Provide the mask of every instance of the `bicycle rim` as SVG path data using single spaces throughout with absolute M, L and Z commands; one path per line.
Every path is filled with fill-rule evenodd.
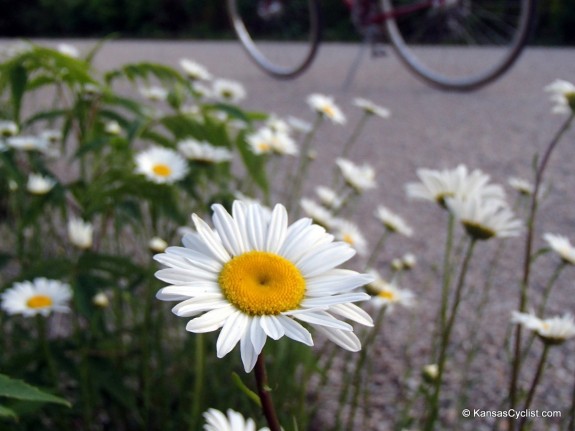
M 311 63 L 316 53 L 319 44 L 320 34 L 320 14 L 317 0 L 227 0 L 228 10 L 233 27 L 240 41 L 250 57 L 262 69 L 270 75 L 280 78 L 292 78 L 304 71 Z
M 402 61 L 417 75 L 429 83 L 440 88 L 465 91 L 476 89 L 494 80 L 506 71 L 515 61 L 521 52 L 529 35 L 534 9 L 534 0 L 434 0 L 429 2 L 429 7 L 406 13 L 398 12 L 402 9 L 411 8 L 421 0 L 382 0 L 382 8 L 390 18 L 386 20 L 386 28 L 391 42 Z

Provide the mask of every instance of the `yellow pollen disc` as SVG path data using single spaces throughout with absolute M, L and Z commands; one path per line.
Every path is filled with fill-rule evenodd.
M 353 238 L 350 234 L 344 234 L 342 238 L 343 241 L 351 245 L 355 244 L 354 243 Z
M 162 177 L 166 177 L 172 174 L 172 170 L 168 165 L 164 164 L 155 164 L 152 169 L 154 173 L 155 174 Z
M 270 252 L 250 251 L 234 258 L 226 263 L 219 275 L 218 281 L 226 299 L 241 311 L 249 315 L 276 315 L 289 310 L 297 309 L 304 297 L 306 288 L 304 278 L 298 268 L 291 262 L 283 257 Z
M 43 295 L 37 295 L 28 299 L 26 303 L 27 307 L 34 309 L 45 308 L 51 306 L 53 302 L 51 298 L 47 296 Z
M 327 118 L 332 118 L 335 116 L 335 112 L 333 108 L 331 106 L 327 105 L 325 105 L 322 109 L 323 112 L 325 116 L 329 117 Z
M 268 152 L 270 149 L 270 145 L 266 143 L 260 143 L 258 146 L 259 150 L 263 152 Z
M 395 299 L 395 296 L 393 292 L 384 290 L 378 293 L 378 296 L 384 299 L 391 301 Z

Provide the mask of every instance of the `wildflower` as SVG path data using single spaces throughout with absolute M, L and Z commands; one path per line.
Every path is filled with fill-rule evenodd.
M 61 131 L 57 130 L 44 130 L 40 135 L 40 139 L 44 140 L 45 141 L 50 145 L 54 145 L 59 144 L 62 140 L 63 136 Z
M 78 58 L 80 54 L 78 49 L 74 46 L 69 44 L 63 43 L 62 43 L 58 45 L 58 51 L 62 54 L 66 55 L 73 58 Z
M 334 217 L 330 211 L 322 206 L 318 204 L 314 201 L 309 199 L 304 198 L 300 200 L 300 205 L 306 215 L 312 218 L 314 222 L 324 227 L 328 228 L 332 226 L 334 221 Z
M 413 229 L 398 215 L 394 213 L 384 206 L 381 205 L 376 208 L 374 215 L 383 225 L 388 231 L 396 233 L 409 237 L 411 237 L 413 233 Z
M 73 218 L 68 221 L 67 229 L 68 227 L 68 235 L 70 240 L 73 245 L 81 249 L 88 249 L 92 247 L 93 239 L 93 226 L 90 222 L 85 222 L 81 219 Z
M 549 245 L 553 251 L 559 255 L 563 262 L 568 264 L 575 265 L 575 247 L 572 246 L 568 238 L 564 236 L 547 233 L 543 236 L 544 239 Z
M 400 289 L 395 283 L 386 281 L 380 276 L 378 272 L 374 270 L 370 270 L 369 273 L 373 276 L 373 281 L 367 285 L 366 290 L 371 295 L 373 305 L 379 308 L 385 305 L 390 312 L 396 304 L 406 307 L 410 307 L 414 305 L 414 295 L 411 291 L 404 289 Z
M 528 196 L 532 194 L 534 189 L 532 184 L 528 181 L 524 179 L 516 177 L 510 177 L 508 180 L 508 185 L 522 195 Z
M 344 124 L 346 121 L 345 117 L 338 106 L 334 103 L 333 98 L 320 94 L 312 94 L 307 98 L 307 102 L 311 109 L 319 114 L 323 117 L 328 119 L 337 124 Z
M 110 135 L 117 136 L 121 134 L 122 130 L 121 126 L 120 125 L 117 121 L 110 121 L 106 123 L 104 127 L 105 132 Z
M 47 147 L 47 142 L 44 140 L 34 136 L 24 136 L 19 136 L 8 137 L 7 142 L 8 146 L 14 149 L 22 151 L 37 151 L 42 152 L 46 151 Z
M 240 413 L 230 409 L 227 410 L 227 417 L 221 411 L 211 408 L 202 414 L 206 422 L 204 426 L 204 431 L 256 431 L 256 425 L 252 418 L 245 419 Z M 267 428 L 263 428 L 258 431 L 268 430 Z
M 265 127 L 247 136 L 247 141 L 250 147 L 255 154 L 264 154 L 273 152 L 274 153 L 284 155 L 294 155 L 298 154 L 298 149 L 296 144 L 293 140 L 287 133 L 274 131 L 267 127 Z
M 148 243 L 148 247 L 151 251 L 155 253 L 159 253 L 164 252 L 168 245 L 166 241 L 161 238 L 156 236 L 156 237 L 151 238 L 149 242 Z
M 97 294 L 93 296 L 92 301 L 92 303 L 96 306 L 100 308 L 107 308 L 111 302 L 105 292 L 98 292 Z
M 56 182 L 55 180 L 47 176 L 44 176 L 40 174 L 30 174 L 28 178 L 27 185 L 27 190 L 31 193 L 37 195 L 43 195 L 48 193 L 55 186 Z
M 332 220 L 331 225 L 335 232 L 335 238 L 345 242 L 352 246 L 360 255 L 365 255 L 367 252 L 368 243 L 358 226 L 356 224 L 346 220 L 341 219 Z
M 575 323 L 572 314 L 566 314 L 560 317 L 558 316 L 546 319 L 541 319 L 537 317 L 532 313 L 525 313 L 514 311 L 511 319 L 512 323 L 516 323 L 521 325 L 530 330 L 534 331 L 546 344 L 553 345 L 560 344 L 570 338 L 575 337 Z
M 428 364 L 422 367 L 422 375 L 425 381 L 429 383 L 435 383 L 438 377 L 438 365 L 436 364 Z
M 554 105 L 552 111 L 553 113 L 562 114 L 567 114 L 575 112 L 575 85 L 567 81 L 558 79 L 545 87 L 545 91 L 552 93 L 550 98 Z
M 11 137 L 15 135 L 19 132 L 19 129 L 17 124 L 11 121 L 0 121 L 0 138 L 6 138 Z
M 198 82 L 193 82 L 192 89 L 196 96 L 201 99 L 206 98 L 210 98 L 214 96 L 214 91 L 210 88 Z
M 202 65 L 194 61 L 187 59 L 180 59 L 180 65 L 184 71 L 184 74 L 190 79 L 194 81 L 202 80 L 206 81 L 211 79 L 211 75 L 207 69 Z
M 322 205 L 324 205 L 326 208 L 334 210 L 340 208 L 342 204 L 342 200 L 335 191 L 327 187 L 323 186 L 317 186 L 316 189 L 316 193 Z
M 290 130 L 290 126 L 287 122 L 273 114 L 265 121 L 265 126 L 270 129 L 274 132 L 278 133 L 289 134 Z
M 516 219 L 510 208 L 498 201 L 490 199 L 483 199 L 476 197 L 472 197 L 468 199 L 454 198 L 447 198 L 446 204 L 451 213 L 460 221 L 468 235 L 477 240 L 485 240 L 495 237 L 506 237 L 517 236 L 521 230 L 522 224 L 520 220 Z
M 373 168 L 366 164 L 360 166 L 355 164 L 349 160 L 341 158 L 337 158 L 336 162 L 347 184 L 360 193 L 368 189 L 375 188 L 377 185 L 375 181 L 375 172 Z
M 172 309 L 177 316 L 194 318 L 188 322 L 186 329 L 191 332 L 210 332 L 222 328 L 216 344 L 218 357 L 224 357 L 240 342 L 241 355 L 246 373 L 252 370 L 268 336 L 275 340 L 285 336 L 308 345 L 313 345 L 311 334 L 298 321 L 307 322 L 337 344 L 351 351 L 358 351 L 361 346 L 350 325 L 335 318 L 332 313 L 371 326 L 371 319 L 364 317 L 353 302 L 368 299 L 368 294 L 351 292 L 370 281 L 371 277 L 348 270 L 335 269 L 356 254 L 347 244 L 333 241 L 333 237 L 307 219 L 301 219 L 288 227 L 286 208 L 278 203 L 268 217 L 260 205 L 247 205 L 235 200 L 231 216 L 220 204 L 212 205 L 214 230 L 196 215 L 191 215 L 198 233 L 183 237 L 184 247 L 169 247 L 166 252 L 155 256 L 156 260 L 169 267 L 156 272 L 156 277 L 170 285 L 160 290 L 157 296 L 159 300 L 182 301 Z
M 356 98 L 354 101 L 354 105 L 362 109 L 366 113 L 370 115 L 374 115 L 383 118 L 389 118 L 391 114 L 387 108 L 379 106 L 370 101 L 366 99 L 360 98 Z
M 141 174 L 145 175 L 150 180 L 159 184 L 172 184 L 184 178 L 187 174 L 189 169 L 186 160 L 176 152 L 171 149 L 155 146 L 141 152 L 136 155 L 136 171 Z
M 230 80 L 224 79 L 218 79 L 213 82 L 213 95 L 218 98 L 226 102 L 233 103 L 237 103 L 242 100 L 246 98 L 246 92 L 242 84 L 238 82 Z
M 185 140 L 178 142 L 177 146 L 180 153 L 184 155 L 187 159 L 207 163 L 218 163 L 231 161 L 233 158 L 233 153 L 225 147 L 216 147 L 204 141 L 199 141 L 190 138 Z
M 17 282 L 10 288 L 0 295 L 1 301 L 1 308 L 11 315 L 20 314 L 26 317 L 38 315 L 46 316 L 53 312 L 69 312 L 68 303 L 72 296 L 72 291 L 69 285 L 65 283 L 40 277 L 30 281 Z
M 413 268 L 416 265 L 417 261 L 416 256 L 411 253 L 405 253 L 407 254 L 403 255 L 401 259 L 404 269 L 409 270 Z
M 165 88 L 158 86 L 150 86 L 148 87 L 140 87 L 139 90 L 141 95 L 145 98 L 151 101 L 156 102 L 167 100 L 168 92 Z
M 291 116 L 289 117 L 288 117 L 287 121 L 290 127 L 294 129 L 295 131 L 306 134 L 312 131 L 312 126 L 310 123 L 295 117 Z

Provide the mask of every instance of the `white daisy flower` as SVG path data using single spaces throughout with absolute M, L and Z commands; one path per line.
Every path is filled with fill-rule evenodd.
M 93 241 L 93 226 L 90 222 L 85 222 L 81 219 L 77 218 L 71 218 L 68 222 L 67 226 L 68 234 L 71 243 L 75 246 L 81 249 L 88 249 L 92 247 Z
M 214 97 L 214 94 L 213 89 L 199 82 L 193 82 L 192 88 L 197 97 L 206 99 L 209 98 Z
M 135 159 L 137 172 L 144 175 L 150 180 L 159 184 L 172 184 L 184 178 L 187 174 L 189 169 L 186 160 L 176 152 L 170 149 L 158 146 L 154 146 L 137 154 Z
M 73 58 L 78 58 L 80 54 L 79 50 L 74 46 L 69 44 L 63 43 L 62 43 L 58 45 L 57 49 L 60 53 Z
M 92 303 L 96 306 L 100 308 L 106 308 L 110 305 L 110 301 L 106 293 L 102 292 L 98 292 L 98 293 L 94 295 L 92 299 Z
M 533 194 L 534 187 L 530 182 L 522 178 L 516 177 L 511 177 L 507 180 L 510 187 L 511 187 L 519 193 L 523 195 L 529 195 Z
M 213 82 L 213 95 L 218 98 L 226 102 L 237 103 L 242 100 L 246 98 L 246 93 L 245 89 L 242 84 L 236 81 L 229 80 L 225 79 L 218 79 Z
M 295 117 L 291 116 L 289 117 L 288 117 L 287 121 L 290 127 L 294 129 L 296 131 L 305 134 L 309 133 L 312 129 L 312 125 L 310 123 Z
M 401 259 L 404 269 L 408 269 L 407 270 L 411 269 L 416 265 L 417 261 L 416 256 L 411 253 L 407 253 L 403 255 Z
M 338 106 L 334 103 L 333 98 L 320 94 L 313 94 L 307 97 L 307 102 L 312 110 L 335 123 L 339 124 L 343 124 L 346 122 L 346 118 Z
M 509 237 L 516 236 L 520 233 L 522 226 L 521 221 L 515 217 L 510 208 L 499 201 L 474 197 L 463 199 L 456 197 L 456 198 L 446 198 L 446 205 L 455 218 L 460 221 L 465 230 L 469 236 L 477 240 L 485 240 L 495 237 Z
M 327 209 L 321 205 L 310 199 L 302 198 L 300 202 L 300 206 L 308 217 L 312 218 L 314 222 L 324 227 L 328 228 L 332 227 L 335 219 L 332 213 Z
M 334 231 L 335 238 L 339 240 L 347 243 L 356 250 L 359 255 L 364 255 L 367 253 L 368 243 L 358 226 L 354 223 L 347 220 L 340 219 L 336 219 L 331 222 L 332 226 L 331 226 Z
M 140 94 L 145 98 L 151 101 L 156 102 L 167 100 L 168 92 L 165 88 L 158 86 L 149 86 L 147 87 L 140 87 L 139 90 Z
M 366 164 L 359 166 L 349 160 L 342 158 L 337 158 L 336 163 L 340 169 L 343 177 L 348 185 L 349 185 L 359 193 L 372 188 L 376 188 L 375 173 L 374 169 L 370 166 Z
M 6 138 L 11 137 L 17 134 L 18 134 L 19 130 L 18 126 L 15 122 L 2 120 L 1 122 L 0 120 L 0 138 Z
M 48 149 L 47 141 L 37 137 L 33 136 L 21 136 L 17 136 L 9 137 L 6 142 L 7 142 L 8 146 L 14 149 L 22 151 L 35 151 L 44 152 Z
M 194 61 L 185 58 L 180 60 L 180 65 L 183 70 L 185 75 L 190 79 L 194 81 L 200 80 L 207 81 L 211 79 L 212 77 L 210 73 L 206 67 Z
M 66 312 L 70 311 L 68 304 L 72 296 L 72 291 L 69 285 L 56 280 L 52 280 L 41 277 L 30 281 L 17 282 L 10 288 L 0 295 L 1 301 L 1 308 L 11 315 L 20 314 L 26 317 L 31 317 L 37 315 L 47 316 L 52 312 Z
M 159 253 L 164 252 L 167 247 L 168 247 L 168 243 L 163 239 L 159 237 L 152 237 L 148 243 L 148 247 L 151 251 L 155 253 Z
M 122 132 L 122 128 L 118 122 L 114 120 L 106 122 L 106 123 L 104 127 L 105 132 L 110 135 L 117 136 L 121 134 Z
M 211 408 L 202 414 L 206 422 L 204 426 L 204 431 L 256 431 L 256 425 L 252 418 L 245 419 L 240 413 L 230 409 L 227 410 L 227 415 L 216 409 Z M 258 431 L 269 431 L 268 428 L 262 428 Z
M 365 113 L 377 116 L 381 118 L 389 118 L 391 114 L 387 108 L 379 106 L 372 102 L 366 99 L 362 98 L 356 98 L 354 101 L 354 105 L 362 109 Z
M 562 114 L 568 114 L 575 111 L 575 86 L 573 83 L 563 80 L 558 79 L 545 87 L 545 91 L 552 93 L 550 98 L 554 105 L 552 111 L 553 113 Z
M 224 147 L 217 147 L 212 145 L 205 141 L 200 141 L 191 138 L 178 142 L 177 147 L 180 153 L 189 160 L 207 163 L 218 163 L 231 161 L 233 158 L 233 153 L 228 149 Z
M 376 270 L 370 270 L 369 273 L 373 277 L 373 281 L 367 285 L 366 290 L 371 295 L 372 303 L 376 308 L 387 307 L 388 311 L 392 311 L 395 305 L 400 305 L 406 307 L 411 307 L 415 305 L 415 295 L 409 290 L 399 288 L 395 283 L 384 280 Z
M 265 126 L 275 132 L 286 134 L 289 134 L 290 130 L 290 125 L 284 120 L 280 118 L 273 113 L 265 122 Z
M 437 364 L 433 363 L 434 364 L 428 364 L 422 367 L 422 375 L 423 377 L 426 381 L 432 383 L 437 381 L 439 369 Z
M 511 319 L 512 323 L 517 323 L 534 332 L 547 344 L 560 344 L 570 338 L 575 337 L 575 323 L 572 314 L 566 314 L 560 317 L 558 316 L 546 319 L 540 319 L 532 313 L 525 313 L 513 311 Z
M 564 236 L 547 233 L 543 236 L 544 239 L 549 245 L 553 251 L 559 255 L 563 262 L 573 265 L 575 265 L 575 248 L 570 242 L 568 238 Z
M 56 181 L 50 177 L 38 174 L 31 173 L 28 178 L 27 185 L 27 190 L 31 193 L 37 195 L 43 195 L 48 193 L 56 185 Z
M 271 128 L 265 127 L 245 137 L 250 147 L 255 154 L 261 154 L 274 153 L 284 155 L 294 155 L 298 154 L 298 149 L 294 140 L 286 133 L 273 131 Z
M 45 140 L 48 144 L 53 145 L 55 145 L 61 143 L 63 136 L 62 132 L 59 130 L 44 130 L 40 135 L 40 139 L 41 139 Z
M 368 315 L 352 303 L 370 298 L 366 294 L 352 291 L 372 280 L 370 276 L 336 268 L 356 254 L 348 244 L 333 241 L 333 237 L 307 219 L 301 219 L 288 227 L 286 207 L 277 204 L 269 217 L 259 205 L 247 205 L 235 200 L 231 215 L 219 204 L 213 205 L 213 229 L 197 216 L 191 215 L 198 234 L 183 237 L 184 247 L 169 247 L 166 252 L 155 256 L 156 260 L 168 267 L 157 272 L 156 277 L 171 285 L 159 290 L 158 299 L 169 301 L 182 301 L 171 310 L 178 316 L 193 317 L 186 326 L 187 331 L 200 333 L 221 330 L 216 344 L 218 357 L 223 357 L 239 343 L 242 359 L 246 373 L 252 370 L 268 336 L 275 340 L 285 336 L 308 345 L 313 345 L 311 334 L 298 321 L 309 323 L 340 346 L 352 351 L 361 349 L 360 341 L 353 333 L 352 326 L 337 319 L 333 315 L 341 316 L 369 326 L 372 322 Z
M 334 210 L 340 208 L 342 204 L 342 200 L 335 191 L 330 188 L 323 186 L 317 186 L 316 189 L 316 193 L 321 204 L 327 208 Z
M 413 233 L 413 229 L 405 222 L 403 218 L 398 215 L 394 213 L 384 206 L 379 205 L 374 213 L 374 215 L 383 225 L 388 231 L 396 233 L 409 237 L 411 237 Z

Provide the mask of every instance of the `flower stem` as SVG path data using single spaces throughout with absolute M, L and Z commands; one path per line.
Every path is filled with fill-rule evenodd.
M 362 130 L 370 116 L 370 114 L 366 112 L 360 119 L 357 124 L 352 134 L 346 143 L 342 152 L 341 157 L 346 158 L 349 151 L 353 145 L 357 140 Z
M 196 422 L 200 416 L 202 404 L 205 373 L 205 339 L 203 334 L 197 334 L 196 338 L 195 355 L 195 365 L 194 388 L 194 393 L 192 401 L 192 417 L 189 423 L 189 430 L 192 431 L 198 428 Z
M 261 401 L 263 413 L 266 418 L 270 431 L 281 431 L 281 427 L 277 415 L 270 392 L 265 364 L 265 360 L 263 352 L 258 355 L 258 357 L 255 365 L 254 372 L 256 380 L 257 391 Z
M 377 260 L 377 258 L 384 245 L 386 239 L 387 239 L 389 231 L 386 228 L 375 246 L 367 263 L 366 264 L 366 269 L 368 269 L 373 266 L 373 265 Z
M 530 406 L 534 396 L 536 388 L 538 384 L 543 373 L 550 345 L 545 343 L 536 371 L 523 408 L 523 411 L 526 412 Z M 523 431 L 526 421 L 526 416 L 523 416 L 519 423 L 519 431 Z

